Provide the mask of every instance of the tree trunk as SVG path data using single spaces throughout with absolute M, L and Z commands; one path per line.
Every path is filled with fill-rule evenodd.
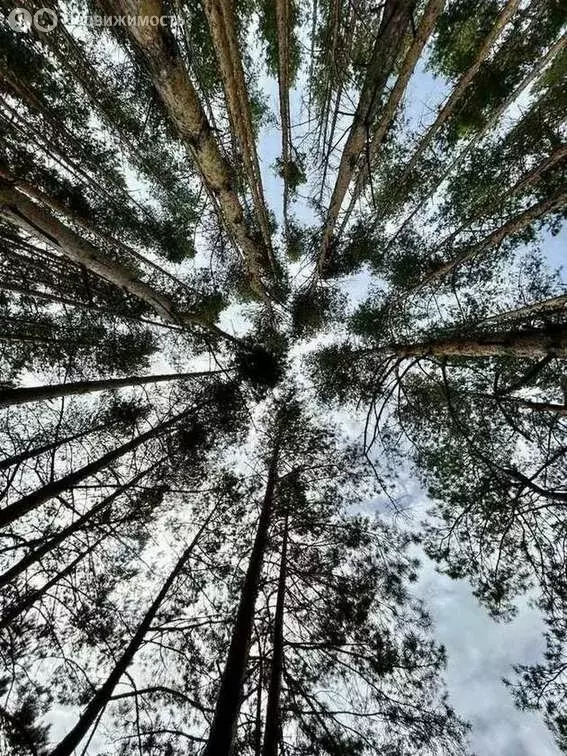
M 424 10 L 413 41 L 405 57 L 396 81 L 373 134 L 370 146 L 370 166 L 365 162 L 360 168 L 349 205 L 341 224 L 341 232 L 345 228 L 357 200 L 369 179 L 371 180 L 370 170 L 375 165 L 386 136 L 393 122 L 397 109 L 425 45 L 432 33 L 445 4 L 445 0 L 430 0 Z
M 125 266 L 110 259 L 59 221 L 55 216 L 29 199 L 20 191 L 10 186 L 8 182 L 2 181 L 0 185 L 0 199 L 3 214 L 18 227 L 40 238 L 50 245 L 55 247 L 60 253 L 104 279 L 113 283 L 146 303 L 167 322 L 180 324 L 180 320 L 170 302 L 162 295 L 140 280 L 135 272 Z
M 567 46 L 567 34 L 565 34 L 554 43 L 548 51 L 518 85 L 498 107 L 493 114 L 489 117 L 484 125 L 469 141 L 450 164 L 439 179 L 435 181 L 433 188 L 422 198 L 390 238 L 384 252 L 388 252 L 395 241 L 422 208 L 433 198 L 439 187 L 449 176 L 456 167 L 462 165 L 465 158 L 473 148 L 490 130 L 498 121 L 503 114 L 531 85 L 553 59 L 557 55 Z
M 387 347 L 387 351 L 402 358 L 435 356 L 440 357 L 480 357 L 505 356 L 533 358 L 548 355 L 567 359 L 567 324 L 537 329 L 521 331 L 517 330 L 499 333 L 457 337 L 413 344 L 393 344 Z
M 130 441 L 107 453 L 95 461 L 88 464 L 76 471 L 72 472 L 60 479 L 52 482 L 0 510 L 0 527 L 4 527 L 17 520 L 47 501 L 53 498 L 87 478 L 91 477 L 124 455 L 134 450 L 152 438 L 157 438 L 168 430 L 181 419 L 187 415 L 189 411 L 184 411 Z
M 424 287 L 438 281 L 461 265 L 479 258 L 489 250 L 500 244 L 507 237 L 519 233 L 536 220 L 564 206 L 567 199 L 567 191 L 559 191 L 549 198 L 532 205 L 496 229 L 478 243 L 472 245 L 465 253 L 426 272 L 421 281 L 411 289 L 400 297 L 400 301 L 406 299 L 410 294 L 414 294 Z
M 241 592 L 240 600 L 215 709 L 208 740 L 202 756 L 231 756 L 241 703 L 242 688 L 247 665 L 255 608 L 263 562 L 268 543 L 268 534 L 273 511 L 279 452 L 279 442 L 276 442 L 268 471 L 268 478 L 255 538 Z
M 278 747 L 281 737 L 281 719 L 280 704 L 281 686 L 284 656 L 284 646 L 283 629 L 285 602 L 287 567 L 288 523 L 288 515 L 285 515 L 284 528 L 280 565 L 276 609 L 274 621 L 274 632 L 272 662 L 266 714 L 266 722 L 262 756 L 278 756 Z
M 94 543 L 84 550 L 63 569 L 55 575 L 39 588 L 30 590 L 14 604 L 8 607 L 0 619 L 0 630 L 6 628 L 23 612 L 30 607 L 44 595 L 55 585 L 66 576 L 70 575 L 79 563 L 87 556 L 93 552 L 97 545 L 107 537 L 106 534 L 97 539 Z
M 386 84 L 400 50 L 410 19 L 414 4 L 413 0 L 386 0 L 378 35 L 374 47 L 371 60 L 350 130 L 341 158 L 336 179 L 323 230 L 317 260 L 317 267 L 314 283 L 323 275 L 326 260 L 340 209 L 366 142 Z
M 20 453 L 7 457 L 0 461 L 0 471 L 2 471 L 48 451 L 55 449 L 65 444 L 81 438 L 92 433 L 95 433 L 108 427 L 107 425 L 99 425 L 66 437 L 49 442 Z M 0 397 L 3 395 L 0 392 Z
M 440 110 L 435 120 L 420 141 L 412 157 L 406 166 L 399 181 L 400 186 L 404 183 L 436 136 L 441 128 L 451 116 L 456 106 L 475 77 L 484 61 L 488 58 L 493 46 L 520 5 L 520 0 L 508 0 L 499 15 L 493 27 L 481 46 L 474 61 L 461 77 L 445 103 Z
M 209 330 L 231 342 L 240 342 L 216 326 L 191 313 L 178 313 L 172 300 L 139 279 L 137 272 L 109 258 L 57 219 L 54 214 L 29 199 L 20 191 L 14 188 L 9 181 L 0 178 L 0 208 L 3 215 L 19 228 L 41 239 L 67 258 L 143 301 L 153 309 L 165 322 L 184 327 L 195 325 Z
M 290 195 L 289 174 L 291 159 L 291 134 L 289 88 L 289 0 L 275 0 L 277 29 L 278 51 L 278 81 L 279 103 L 282 138 L 282 158 L 284 189 L 283 204 L 284 234 L 287 242 L 289 238 L 289 199 Z
M 37 291 L 29 289 L 24 286 L 0 281 L 0 290 L 13 292 L 29 298 L 52 302 L 79 309 L 87 310 L 91 312 L 100 313 L 103 317 L 115 318 L 154 327 L 165 328 L 176 331 L 182 330 L 182 326 L 150 319 L 139 316 L 133 316 L 103 307 L 50 293 Z M 39 282 L 44 285 L 48 285 L 43 282 Z
M 226 372 L 221 370 L 209 371 L 166 374 L 161 374 L 150 376 L 132 376 L 121 378 L 71 382 L 62 384 L 53 384 L 0 390 L 0 408 L 36 401 L 63 397 L 72 395 L 111 390 L 154 383 L 179 380 L 185 380 L 217 375 Z
M 222 218 L 230 236 L 242 252 L 247 265 L 252 289 L 262 298 L 267 299 L 266 289 L 262 279 L 262 272 L 266 262 L 265 250 L 258 244 L 246 223 L 243 209 L 235 188 L 232 168 L 222 155 L 194 86 L 179 55 L 175 41 L 170 31 L 160 26 L 148 25 L 128 25 L 127 34 L 131 36 L 145 60 L 154 86 L 179 136 L 185 144 L 203 178 L 205 185 L 218 202 L 222 212 Z M 113 0 L 109 4 L 120 15 L 159 17 L 165 15 L 161 0 L 146 0 L 142 3 L 132 0 Z
M 517 195 L 525 189 L 538 183 L 542 176 L 546 172 L 555 165 L 567 158 L 567 145 L 559 145 L 549 156 L 527 173 L 522 176 L 515 184 L 504 192 L 500 197 L 496 196 L 496 202 L 501 206 L 508 200 Z M 466 221 L 458 228 L 448 236 L 440 241 L 431 254 L 434 255 L 439 251 L 453 243 L 466 227 L 486 216 L 486 208 L 483 208 L 484 212 L 468 217 Z
M 58 546 L 67 538 L 79 531 L 99 514 L 105 510 L 126 491 L 132 487 L 166 460 L 166 456 L 140 473 L 125 484 L 119 487 L 112 493 L 98 502 L 68 526 L 57 533 L 41 546 L 26 555 L 10 568 L 0 575 L 0 588 L 4 587 L 15 579 L 27 569 L 37 563 Z
M 561 404 L 549 402 L 537 401 L 528 400 L 520 397 L 494 394 L 476 393 L 472 392 L 471 396 L 497 402 L 501 402 L 514 405 L 535 412 L 547 412 L 563 416 L 567 416 L 567 404 Z
M 227 107 L 233 131 L 238 139 L 248 177 L 248 181 L 252 194 L 257 221 L 273 267 L 274 262 L 270 230 L 252 124 L 250 106 L 236 31 L 232 3 L 225 0 L 205 0 L 204 7 L 221 74 Z
M 567 294 L 550 298 L 546 300 L 541 300 L 510 311 L 506 311 L 486 318 L 475 324 L 475 326 L 512 320 L 526 320 L 537 317 L 543 317 L 551 315 L 567 313 Z
M 51 752 L 49 756 L 71 756 L 98 716 L 108 703 L 116 686 L 132 661 L 171 587 L 184 568 L 201 536 L 208 525 L 218 506 L 217 504 L 211 511 L 190 544 L 185 550 L 160 590 L 144 617 L 127 647 L 103 685 L 97 691 L 85 709 L 78 722 Z

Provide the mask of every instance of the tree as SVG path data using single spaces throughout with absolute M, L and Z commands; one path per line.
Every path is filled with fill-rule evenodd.
M 392 0 L 379 4 L 353 0 L 179 0 L 106 0 L 77 9 L 54 0 L 22 0 L 22 8 L 0 25 L 0 660 L 0 751 L 21 754 L 277 756 L 468 753 L 468 727 L 451 706 L 442 678 L 447 656 L 415 591 L 422 551 L 447 575 L 467 580 L 494 620 L 507 621 L 527 597 L 545 619 L 546 656 L 531 666 L 519 660 L 507 682 L 519 708 L 541 709 L 561 749 L 566 750 L 565 506 L 567 307 L 563 275 L 546 261 L 546 244 L 564 234 L 567 37 L 557 2 Z M 430 508 L 422 525 L 397 516 L 399 471 L 415 476 L 428 492 Z M 435 104 L 420 116 L 416 90 L 435 77 Z

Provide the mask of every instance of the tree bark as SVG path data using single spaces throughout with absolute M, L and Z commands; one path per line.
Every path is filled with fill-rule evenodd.
M 18 227 L 55 247 L 60 253 L 104 279 L 113 283 L 146 303 L 161 317 L 167 322 L 180 325 L 181 321 L 170 301 L 164 296 L 140 280 L 135 272 L 123 265 L 107 257 L 88 242 L 58 220 L 54 215 L 30 200 L 20 191 L 10 186 L 9 182 L 2 180 L 0 184 L 0 200 L 2 213 Z
M 288 516 L 286 515 L 284 521 L 284 529 L 281 553 L 276 609 L 274 621 L 274 631 L 272 661 L 266 713 L 266 721 L 262 756 L 278 756 L 278 746 L 281 736 L 281 721 L 280 702 L 282 677 L 284 657 L 284 645 L 283 630 L 287 569 L 288 523 Z
M 129 25 L 126 32 L 134 41 L 145 61 L 154 86 L 180 138 L 185 144 L 200 173 L 207 188 L 218 202 L 222 212 L 222 218 L 230 236 L 242 252 L 247 265 L 252 289 L 264 300 L 269 296 L 261 276 L 266 263 L 266 251 L 257 242 L 246 223 L 243 209 L 235 188 L 232 168 L 222 155 L 194 86 L 179 54 L 175 40 L 170 31 L 161 26 L 147 25 Z M 165 15 L 161 0 L 113 0 L 109 3 L 119 15 L 158 17 Z
M 41 488 L 23 497 L 17 501 L 0 510 L 0 528 L 8 525 L 34 510 L 42 504 L 60 494 L 85 479 L 97 473 L 124 455 L 134 450 L 149 440 L 158 437 L 167 431 L 181 419 L 187 415 L 189 411 L 184 411 L 124 444 L 105 454 L 95 461 L 88 464 L 76 471 L 72 472 L 60 479 L 47 484 Z
M 205 0 L 204 6 L 223 84 L 227 106 L 232 128 L 238 139 L 244 162 L 253 199 L 257 221 L 275 274 L 271 236 L 263 189 L 262 181 L 252 124 L 250 106 L 236 31 L 232 3 L 227 0 Z
M 372 124 L 388 78 L 394 65 L 407 30 L 414 4 L 413 0 L 386 0 L 378 35 L 374 47 L 371 60 L 345 146 L 342 153 L 336 180 L 327 214 L 319 248 L 314 283 L 322 276 L 331 241 L 341 207 L 368 137 L 368 131 Z
M 145 376 L 130 376 L 123 378 L 117 378 L 97 380 L 72 382 L 61 384 L 53 384 L 0 390 L 0 408 L 36 401 L 58 398 L 66 396 L 111 390 L 148 384 L 179 380 L 185 380 L 217 375 L 226 372 L 222 370 L 165 374 Z
M 442 357 L 475 357 L 479 358 L 497 356 L 527 357 L 529 358 L 549 355 L 561 358 L 567 358 L 567 324 L 523 331 L 517 330 L 492 334 L 465 336 L 411 344 L 390 344 L 385 350 L 402 358 L 431 356 Z M 380 349 L 371 351 L 384 351 Z
M 518 320 L 526 320 L 537 317 L 542 317 L 559 314 L 567 314 L 567 294 L 550 298 L 546 300 L 541 300 L 510 311 L 506 311 L 486 318 L 474 324 L 476 326 L 491 323 L 498 323 L 503 321 Z
M 49 756 L 71 756 L 98 716 L 111 699 L 114 689 L 127 669 L 143 642 L 144 638 L 176 578 L 180 575 L 190 557 L 195 546 L 208 525 L 218 506 L 213 508 L 189 545 L 185 550 L 165 582 L 142 620 L 130 642 L 107 679 L 94 695 L 76 724 L 72 729 L 51 752 Z
M 420 282 L 407 292 L 403 294 L 400 300 L 405 299 L 410 295 L 419 291 L 424 287 L 438 281 L 461 265 L 479 258 L 491 249 L 498 245 L 507 237 L 518 233 L 523 230 L 536 220 L 564 206 L 567 200 L 567 191 L 559 191 L 548 199 L 535 203 L 496 229 L 478 243 L 472 245 L 465 253 L 434 268 L 425 274 Z
M 255 538 L 241 592 L 240 600 L 214 713 L 209 736 L 202 756 L 229 756 L 232 752 L 241 702 L 242 688 L 247 665 L 256 602 L 263 563 L 268 544 L 268 533 L 272 518 L 279 453 L 279 442 L 276 442 L 268 471 L 268 478 Z
M 567 418 L 567 404 L 558 404 L 554 402 L 535 402 L 528 399 L 523 399 L 519 396 L 500 396 L 497 394 L 482 394 L 474 393 L 470 395 L 482 399 L 487 399 L 498 403 L 503 402 L 506 404 L 514 404 L 518 407 L 522 407 L 533 412 L 550 412 L 556 415 L 560 415 Z
M 407 88 L 409 81 L 425 45 L 432 33 L 445 4 L 445 0 L 430 0 L 424 10 L 411 45 L 402 64 L 398 77 L 374 131 L 370 145 L 370 167 L 366 162 L 360 167 L 350 202 L 341 225 L 341 232 L 345 228 L 357 200 L 369 179 L 371 179 L 370 170 L 376 163 L 386 136 L 393 122 L 399 104 Z
M 493 46 L 520 5 L 520 0 L 508 0 L 499 15 L 492 29 L 483 42 L 472 64 L 461 77 L 448 98 L 440 110 L 434 122 L 429 128 L 418 144 L 399 181 L 400 185 L 404 183 L 440 130 L 452 114 L 456 106 L 475 77 L 484 61 L 488 58 Z
M 15 188 L 11 182 L 0 177 L 0 212 L 14 225 L 48 244 L 60 254 L 143 301 L 149 306 L 167 323 L 186 328 L 193 326 L 201 327 L 228 341 L 243 346 L 238 339 L 223 331 L 216 325 L 191 312 L 177 312 L 175 305 L 167 296 L 140 280 L 136 271 L 108 257 L 70 228 L 59 221 L 52 212 L 32 201 L 22 192 Z

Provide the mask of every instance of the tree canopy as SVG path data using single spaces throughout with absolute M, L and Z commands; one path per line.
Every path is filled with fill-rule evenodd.
M 0 753 L 27 756 L 202 754 L 208 756 L 463 756 L 470 751 L 469 725 L 452 706 L 443 676 L 448 657 L 416 588 L 424 554 L 448 577 L 464 579 L 495 622 L 509 622 L 527 601 L 544 617 L 546 652 L 535 665 L 520 659 L 504 683 L 519 708 L 540 710 L 560 750 L 567 753 L 567 287 L 549 249 L 565 248 L 567 207 L 567 16 L 560 0 L 213 0 L 89 0 L 80 7 L 57 0 L 21 0 L 19 10 L 1 0 L 0 56 Z M 409 476 L 428 492 L 428 512 L 402 506 L 402 481 Z M 423 109 L 419 89 L 429 86 L 430 98 Z

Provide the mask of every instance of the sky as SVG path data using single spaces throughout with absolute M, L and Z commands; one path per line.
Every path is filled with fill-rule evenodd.
M 418 556 L 422 563 L 420 578 L 416 586 L 416 595 L 424 600 L 434 622 L 434 635 L 437 641 L 445 645 L 448 658 L 446 677 L 450 700 L 457 713 L 471 724 L 470 745 L 475 756 L 561 756 L 559 751 L 539 712 L 524 712 L 515 708 L 511 694 L 501 680 L 514 677 L 513 664 L 538 663 L 544 651 L 543 624 L 540 614 L 525 603 L 512 623 L 495 622 L 472 594 L 471 586 L 464 580 L 453 580 L 437 572 L 434 563 L 421 552 Z M 420 62 L 410 82 L 406 97 L 408 118 L 412 127 L 419 128 L 432 122 L 436 110 L 448 89 L 446 83 L 434 78 Z M 281 136 L 277 126 L 262 130 L 259 145 L 259 154 L 267 202 L 281 222 L 282 183 L 271 168 L 281 151 Z M 412 519 L 412 527 L 418 527 L 430 504 L 418 481 L 407 470 L 402 473 L 402 482 Z M 567 228 L 556 237 L 546 237 L 542 250 L 551 266 L 557 269 L 567 258 Z M 350 278 L 343 288 L 353 302 L 364 298 L 370 279 L 365 272 Z M 268 96 L 272 112 L 278 113 L 277 81 L 264 76 L 259 83 Z M 292 124 L 306 120 L 301 108 L 301 77 L 291 98 Z M 299 220 L 308 223 L 313 222 L 313 211 L 299 200 L 292 208 Z M 362 425 L 350 415 L 342 418 L 353 433 L 362 432 Z

